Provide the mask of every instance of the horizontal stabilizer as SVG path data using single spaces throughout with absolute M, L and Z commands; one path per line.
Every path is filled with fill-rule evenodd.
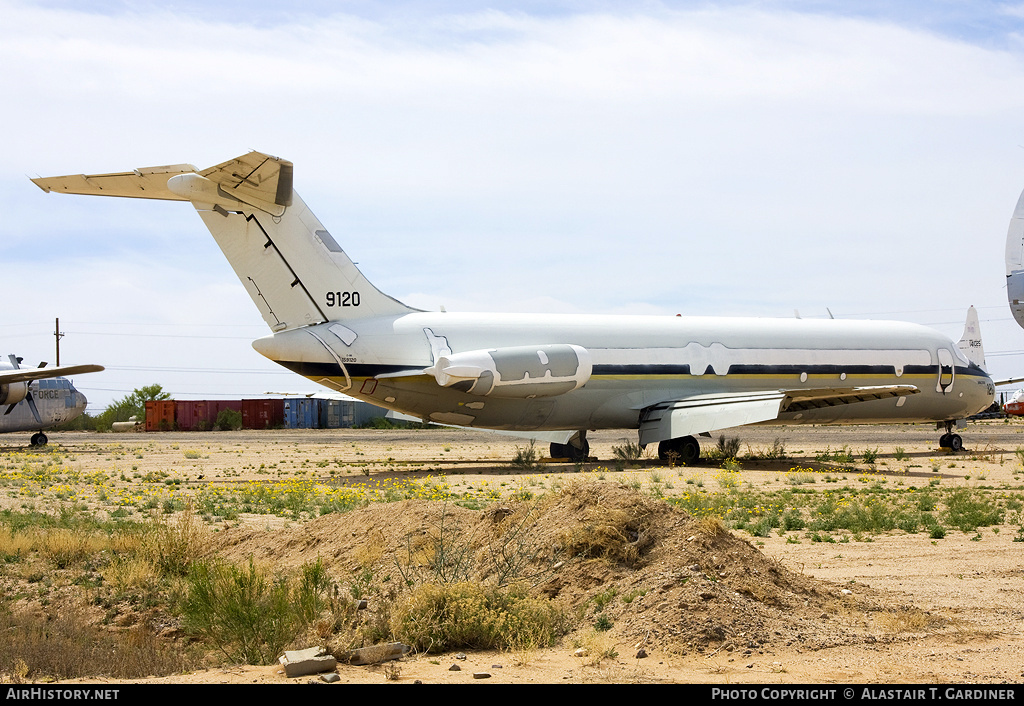
M 280 217 L 293 200 L 293 163 L 254 151 L 201 171 L 189 164 L 141 168 L 128 172 L 91 175 L 72 175 L 32 179 L 34 183 L 46 192 L 184 201 L 222 205 L 232 208 L 242 203 Z
M 74 194 L 184 201 L 186 198 L 171 191 L 167 185 L 170 178 L 177 175 L 197 172 L 196 167 L 185 164 L 138 169 L 128 172 L 91 175 L 72 175 L 32 179 L 33 182 L 47 193 L 52 192 Z

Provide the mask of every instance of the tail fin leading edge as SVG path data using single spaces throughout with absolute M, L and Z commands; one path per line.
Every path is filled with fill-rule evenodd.
M 191 201 L 269 326 L 275 332 L 330 321 L 404 314 L 415 310 L 380 292 L 365 277 L 293 190 L 291 162 L 257 152 L 253 152 L 199 172 L 190 165 L 147 168 L 118 174 L 85 175 L 32 179 L 42 190 L 66 193 Z

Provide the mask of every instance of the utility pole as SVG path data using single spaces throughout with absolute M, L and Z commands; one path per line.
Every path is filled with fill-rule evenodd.
M 55 331 L 54 333 L 56 341 L 56 365 L 59 366 L 60 364 L 60 340 L 64 335 L 64 333 L 61 333 L 59 327 L 59 318 L 55 318 Z

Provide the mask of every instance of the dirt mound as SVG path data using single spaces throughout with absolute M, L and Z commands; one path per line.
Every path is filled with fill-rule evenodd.
M 790 571 L 714 521 L 695 518 L 673 506 L 620 484 L 581 481 L 538 499 L 502 502 L 480 512 L 434 501 L 408 501 L 373 505 L 348 513 L 321 517 L 298 528 L 256 530 L 237 527 L 217 533 L 215 554 L 239 562 L 248 558 L 289 569 L 320 558 L 341 583 L 360 573 L 393 580 L 467 580 L 506 583 L 517 580 L 529 582 L 537 594 L 567 602 L 586 627 L 598 623 L 625 643 L 680 651 L 751 650 L 767 645 L 793 645 L 813 649 L 870 640 L 868 614 L 880 609 L 863 585 L 854 592 Z

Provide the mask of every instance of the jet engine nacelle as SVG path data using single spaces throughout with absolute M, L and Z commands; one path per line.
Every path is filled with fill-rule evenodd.
M 10 405 L 18 403 L 27 397 L 29 387 L 29 382 L 15 382 L 7 384 L 0 384 L 0 405 Z
M 564 394 L 582 387 L 591 377 L 593 367 L 590 352 L 579 346 L 568 344 L 521 346 L 461 352 L 438 357 L 433 367 L 427 370 L 441 386 L 455 389 L 475 395 L 508 398 L 548 397 Z

